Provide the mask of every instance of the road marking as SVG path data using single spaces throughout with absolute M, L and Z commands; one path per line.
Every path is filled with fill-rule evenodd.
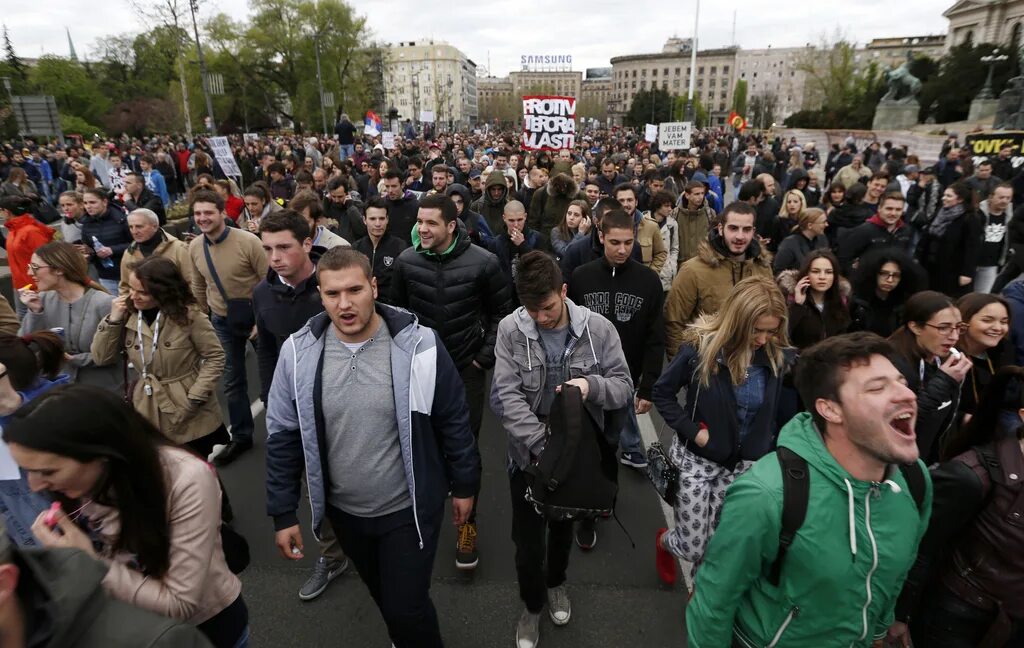
M 646 448 L 649 448 L 652 443 L 660 441 L 652 420 L 650 414 L 642 414 L 637 417 L 639 424 L 640 434 Z M 674 511 L 656 492 L 655 494 L 661 507 L 668 528 L 674 527 Z M 690 577 L 690 563 L 679 557 L 678 560 L 687 590 L 692 592 L 693 588 L 693 583 Z

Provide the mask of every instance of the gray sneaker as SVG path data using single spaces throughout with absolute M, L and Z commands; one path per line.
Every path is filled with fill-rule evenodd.
M 330 582 L 345 572 L 349 566 L 349 562 L 347 558 L 341 563 L 329 564 L 326 557 L 321 556 L 314 567 L 313 572 L 309 578 L 299 590 L 299 596 L 300 600 L 307 601 L 315 599 L 324 592 Z
M 558 626 L 564 626 L 570 621 L 571 611 L 571 606 L 566 587 L 564 584 L 557 587 L 551 588 L 547 590 L 550 617 L 553 623 Z
M 516 644 L 517 648 L 536 648 L 539 642 L 539 635 L 540 613 L 534 614 L 524 609 L 517 626 L 516 637 Z

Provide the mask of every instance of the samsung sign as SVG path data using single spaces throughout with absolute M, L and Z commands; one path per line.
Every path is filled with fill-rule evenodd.
M 521 55 L 521 66 L 523 70 L 536 69 L 542 69 L 563 68 L 567 69 L 571 68 L 572 62 L 572 55 Z

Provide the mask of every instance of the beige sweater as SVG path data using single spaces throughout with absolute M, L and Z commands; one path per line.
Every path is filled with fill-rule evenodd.
M 209 247 L 211 258 L 229 299 L 251 299 L 254 287 L 267 275 L 268 263 L 259 238 L 249 232 L 234 228 L 227 228 L 227 237 Z M 192 291 L 203 312 L 211 311 L 223 318 L 227 313 L 227 305 L 214 281 L 204 253 L 204 236 L 200 235 L 189 243 L 189 253 L 195 270 L 192 274 Z
M 94 524 L 107 549 L 102 557 L 111 566 L 103 582 L 104 588 L 114 598 L 161 615 L 198 624 L 205 622 L 234 602 L 241 592 L 241 581 L 229 570 L 224 556 L 220 533 L 221 515 L 221 492 L 214 469 L 205 462 L 183 449 L 165 446 L 159 450 L 168 492 L 167 506 L 170 523 L 170 560 L 168 572 L 161 579 L 151 578 L 128 565 L 133 556 L 113 553 L 111 549 L 120 530 L 119 514 L 116 509 L 89 503 L 82 511 Z

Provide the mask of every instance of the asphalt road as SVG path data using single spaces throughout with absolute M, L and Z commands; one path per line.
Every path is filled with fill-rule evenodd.
M 620 493 L 616 512 L 626 532 L 613 519 L 599 522 L 597 547 L 585 554 L 574 546 L 567 582 L 573 607 L 572 620 L 566 627 L 556 627 L 543 615 L 540 645 L 544 648 L 641 646 L 648 648 L 685 646 L 683 611 L 687 596 L 680 582 L 673 591 L 660 584 L 655 571 L 654 534 L 666 521 L 659 499 L 641 472 L 620 466 Z M 221 471 L 236 514 L 236 528 L 249 539 L 253 562 L 241 576 L 250 618 L 253 647 L 304 646 L 351 648 L 387 648 L 390 644 L 382 619 L 354 569 L 333 582 L 321 598 L 302 603 L 296 593 L 311 571 L 316 553 L 306 506 L 299 510 L 306 546 L 306 558 L 296 563 L 279 558 L 273 543 L 273 526 L 265 511 L 264 471 L 265 421 L 257 398 L 258 387 L 254 353 L 249 356 L 250 391 L 259 411 L 255 449 Z M 508 483 L 505 471 L 506 436 L 492 414 L 486 410 L 479 444 L 483 465 L 483 483 L 478 515 L 480 564 L 474 573 L 461 572 L 454 567 L 455 529 L 448 525 L 442 532 L 431 591 L 446 644 L 450 648 L 514 647 L 515 625 L 522 610 L 515 578 Z M 661 426 L 645 415 L 641 422 L 646 443 L 652 441 Z M 669 434 L 660 429 L 665 444 Z

